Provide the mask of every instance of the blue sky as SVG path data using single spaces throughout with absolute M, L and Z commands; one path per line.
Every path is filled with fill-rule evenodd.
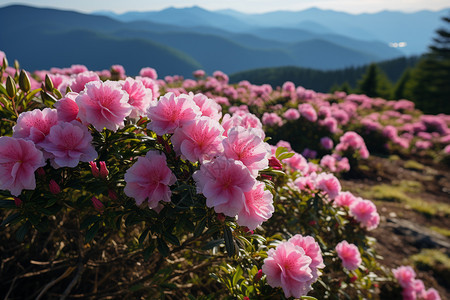
M 160 10 L 171 6 L 178 7 L 186 7 L 197 5 L 210 10 L 232 8 L 239 11 L 251 13 L 258 13 L 279 10 L 302 10 L 312 7 L 316 7 L 352 13 L 371 13 L 386 10 L 390 10 L 412 12 L 425 9 L 430 10 L 438 10 L 450 7 L 450 0 L 279 0 L 275 1 L 271 0 L 190 0 L 186 1 L 178 0 L 167 0 L 163 1 L 147 0 L 123 0 L 119 1 L 107 0 L 28 0 L 16 1 L 0 0 L 0 6 L 4 6 L 19 3 L 42 7 L 49 7 L 87 12 L 99 10 L 110 10 L 118 13 L 122 13 L 128 11 L 141 11 Z

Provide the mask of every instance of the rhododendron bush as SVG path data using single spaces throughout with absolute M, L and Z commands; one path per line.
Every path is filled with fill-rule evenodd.
M 401 117 L 401 111 L 414 109 L 408 101 L 392 103 L 381 99 L 376 100 L 358 95 L 331 95 L 319 94 L 288 83 L 276 91 L 267 85 L 255 86 L 247 82 L 231 85 L 226 74 L 216 72 L 209 78 L 201 70 L 194 73 L 196 80 L 184 80 L 178 76 L 158 79 L 155 69 L 144 67 L 136 78 L 127 77 L 123 66 L 115 65 L 108 71 L 93 72 L 82 66 L 29 73 L 17 66 L 9 67 L 5 58 L 1 66 L 0 107 L 0 200 L 2 224 L 2 273 L 10 275 L 2 289 L 12 297 L 23 298 L 57 297 L 206 299 L 221 298 L 255 299 L 260 298 L 350 299 L 387 297 L 380 286 L 388 285 L 390 295 L 400 295 L 402 288 L 410 288 L 402 278 L 398 285 L 399 271 L 391 272 L 378 263 L 373 246 L 376 241 L 366 234 L 378 226 L 380 217 L 373 202 L 342 190 L 337 174 L 356 168 L 359 160 L 369 157 L 370 147 L 362 136 L 377 132 L 385 141 L 387 151 L 423 141 L 431 143 L 422 147 L 425 152 L 432 146 L 440 152 L 449 142 L 448 118 L 441 121 L 417 114 L 413 128 L 382 124 L 382 120 Z M 369 105 L 380 109 L 378 115 L 361 116 L 358 110 Z M 425 299 L 428 292 L 416 285 L 413 292 Z

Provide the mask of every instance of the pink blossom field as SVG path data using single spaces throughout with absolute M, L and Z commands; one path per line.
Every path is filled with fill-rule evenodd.
M 384 264 L 373 235 L 386 221 L 375 201 L 344 187 L 343 182 L 359 179 L 373 171 L 367 165 L 373 157 L 397 157 L 434 164 L 448 170 L 450 159 L 450 115 L 425 115 L 409 100 L 389 100 L 342 92 L 320 93 L 287 82 L 282 86 L 254 85 L 247 81 L 230 84 L 227 74 L 217 70 L 210 76 L 198 69 L 189 80 L 176 75 L 158 79 L 157 69 L 143 66 L 138 77 L 127 76 L 123 65 L 113 65 L 110 70 L 93 71 L 82 65 L 29 72 L 7 64 L 6 55 L 0 51 L 0 206 L 2 263 L 0 293 L 8 299 L 145 299 L 157 297 L 171 299 L 444 299 L 449 290 L 432 280 L 424 280 L 417 267 L 398 261 L 393 266 Z

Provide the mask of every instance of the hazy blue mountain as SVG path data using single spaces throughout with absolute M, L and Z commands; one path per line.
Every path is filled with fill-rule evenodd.
M 177 8 L 171 7 L 160 11 L 138 12 L 128 12 L 121 14 L 114 14 L 110 12 L 97 12 L 98 14 L 107 15 L 121 21 L 126 22 L 134 21 L 138 20 L 143 21 L 149 21 L 171 25 L 177 25 L 181 27 L 188 27 L 205 26 L 215 28 L 222 28 L 228 31 L 243 31 L 248 30 L 254 27 L 244 20 L 240 20 L 233 17 L 206 10 L 197 6 L 185 8 Z
M 330 28 L 335 33 L 357 39 L 372 40 L 378 40 L 386 43 L 406 41 L 409 45 L 401 50 L 407 54 L 419 54 L 424 52 L 430 42 L 435 30 L 440 26 L 440 18 L 448 14 L 449 8 L 435 12 L 429 11 L 422 11 L 411 13 L 384 11 L 378 13 L 354 14 L 312 8 L 305 10 L 296 12 L 288 11 L 279 11 L 260 14 L 246 14 L 230 10 L 216 12 L 228 15 L 241 20 L 245 19 L 250 23 L 260 26 L 271 26 L 297 28 L 311 30 L 311 28 L 299 27 L 303 22 L 311 22 L 319 24 L 326 28 Z
M 327 70 L 361 65 L 375 61 L 401 56 L 401 52 L 376 41 L 363 41 L 333 33 L 315 21 L 296 19 L 294 23 L 298 26 L 316 26 L 316 32 L 298 28 L 253 27 L 238 20 L 240 13 L 232 16 L 195 7 L 187 9 L 169 9 L 159 12 L 151 12 L 154 20 L 166 22 L 166 24 L 148 20 L 144 21 L 134 18 L 132 12 L 127 16 L 135 21 L 125 22 L 107 16 L 91 15 L 68 11 L 14 5 L 0 8 L 0 27 L 9 29 L 0 35 L 0 44 L 3 50 L 28 64 L 44 55 L 38 68 L 47 68 L 53 66 L 68 66 L 75 63 L 83 63 L 83 58 L 90 68 L 108 68 L 112 64 L 123 64 L 130 74 L 135 76 L 137 66 L 142 67 L 150 62 L 154 62 L 153 67 L 161 68 L 161 74 L 174 74 L 189 75 L 194 68 L 203 68 L 210 73 L 216 69 L 229 73 L 255 68 L 281 66 L 299 66 Z M 215 25 L 236 20 L 233 24 L 242 28 L 247 26 L 245 32 L 231 32 L 228 27 L 221 28 L 205 25 L 213 16 L 217 16 Z M 93 53 L 93 60 L 86 57 L 89 50 Z M 277 19 L 284 12 L 272 13 Z M 188 24 L 185 18 L 192 18 L 192 22 Z M 177 69 L 174 62 L 181 63 Z M 314 13 L 324 13 L 320 9 Z M 49 43 L 42 46 L 45 40 Z M 289 15 L 297 13 L 289 11 Z M 78 53 L 79 47 L 84 49 Z M 97 58 L 99 63 L 95 64 Z

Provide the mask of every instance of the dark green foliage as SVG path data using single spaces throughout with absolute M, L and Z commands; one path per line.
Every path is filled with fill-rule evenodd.
M 434 44 L 429 47 L 429 53 L 422 58 L 417 66 L 412 72 L 411 79 L 407 86 L 410 90 L 411 94 L 411 99 L 415 101 L 417 107 L 427 113 L 450 113 L 450 18 L 444 16 L 443 20 L 447 26 L 436 31 L 437 36 L 434 40 Z
M 389 99 L 391 92 L 391 84 L 386 76 L 380 69 L 376 64 L 370 64 L 368 68 L 361 81 L 358 82 L 358 91 L 361 93 L 373 98 L 378 97 Z
M 242 80 L 247 80 L 255 84 L 269 84 L 274 87 L 278 86 L 282 86 L 284 82 L 291 81 L 298 85 L 321 92 L 329 92 L 334 87 L 341 90 L 347 90 L 352 91 L 352 87 L 356 87 L 357 82 L 366 72 L 369 65 L 358 67 L 352 67 L 339 70 L 328 71 L 324 71 L 306 68 L 294 67 L 288 67 L 266 68 L 241 72 L 230 75 L 230 82 L 238 82 Z M 381 70 L 385 73 L 390 81 L 395 82 L 401 77 L 405 69 L 415 66 L 418 60 L 417 56 L 408 58 L 403 57 L 397 59 L 381 62 L 377 64 Z

